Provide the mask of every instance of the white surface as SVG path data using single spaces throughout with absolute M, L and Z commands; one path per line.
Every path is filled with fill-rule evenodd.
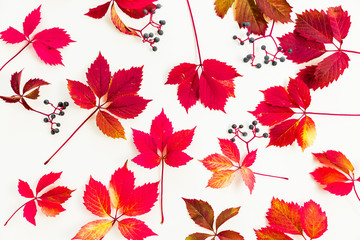
M 159 236 L 147 239 L 179 240 L 194 232 L 207 231 L 194 224 L 189 217 L 181 197 L 206 200 L 213 206 L 216 215 L 226 208 L 241 206 L 239 214 L 222 227 L 238 231 L 248 240 L 256 238 L 253 230 L 266 226 L 265 214 L 273 197 L 296 202 L 301 204 L 311 199 L 320 204 L 328 218 L 328 230 L 321 239 L 332 240 L 344 239 L 359 240 L 360 204 L 353 193 L 345 197 L 337 197 L 321 189 L 308 174 L 318 166 L 312 158 L 311 153 L 332 149 L 342 151 L 352 162 L 359 177 L 360 155 L 358 140 L 360 135 L 359 118 L 313 116 L 318 131 L 315 144 L 303 152 L 295 145 L 284 148 L 266 147 L 268 139 L 256 141 L 250 147 L 259 149 L 257 159 L 252 169 L 258 172 L 290 177 L 290 181 L 285 181 L 257 176 L 252 196 L 239 178 L 229 187 L 219 190 L 205 188 L 211 175 L 198 160 L 216 152 L 220 153 L 217 138 L 228 138 L 227 130 L 233 123 L 249 125 L 254 118 L 247 111 L 253 110 L 263 97 L 259 91 L 275 85 L 287 86 L 288 77 L 294 77 L 301 67 L 288 61 L 275 67 L 265 66 L 259 70 L 241 62 L 251 48 L 239 46 L 232 38 L 233 34 L 241 35 L 231 13 L 222 20 L 216 16 L 213 10 L 213 1 L 191 1 L 203 59 L 215 58 L 235 67 L 244 77 L 236 79 L 236 98 L 229 99 L 226 109 L 227 114 L 206 109 L 198 103 L 186 113 L 177 100 L 177 86 L 164 85 L 170 68 L 182 62 L 198 63 L 194 36 L 185 0 L 160 2 L 164 7 L 155 15 L 155 19 L 165 19 L 167 23 L 156 54 L 137 39 L 120 33 L 112 25 L 109 13 L 102 20 L 95 20 L 83 15 L 90 9 L 105 1 L 90 0 L 64 1 L 43 0 L 39 1 L 19 0 L 15 1 L 1 1 L 0 14 L 0 31 L 4 30 L 10 25 L 20 30 L 25 16 L 42 3 L 42 20 L 36 31 L 56 26 L 66 29 L 75 42 L 61 51 L 65 66 L 49 66 L 40 61 L 31 47 L 26 50 L 0 72 L 0 95 L 12 95 L 9 81 L 12 73 L 24 69 L 23 81 L 33 77 L 38 77 L 50 82 L 50 86 L 42 87 L 37 107 L 45 110 L 42 100 L 47 98 L 54 102 L 67 100 L 72 104 L 61 119 L 61 132 L 55 136 L 49 135 L 49 125 L 42 123 L 42 116 L 27 111 L 20 106 L 0 102 L 0 154 L 2 163 L 0 170 L 0 223 L 4 223 L 14 210 L 26 201 L 17 192 L 18 178 L 27 181 L 34 188 L 39 178 L 50 171 L 64 171 L 59 183 L 77 190 L 64 206 L 67 210 L 55 218 L 46 218 L 40 211 L 36 217 L 37 227 L 32 226 L 18 213 L 6 227 L 0 227 L 0 240 L 37 239 L 49 239 L 58 240 L 71 239 L 84 224 L 97 219 L 82 204 L 83 191 L 90 175 L 106 184 L 115 170 L 138 154 L 132 142 L 132 128 L 148 132 L 153 118 L 160 113 L 162 108 L 173 123 L 174 130 L 187 129 L 197 126 L 193 142 L 186 152 L 195 159 L 182 168 L 165 168 L 165 223 L 160 225 L 160 209 L 158 201 L 151 212 L 141 217 Z M 66 79 L 85 81 L 85 73 L 100 51 L 108 61 L 112 72 L 122 68 L 144 65 L 144 79 L 140 94 L 147 99 L 154 99 L 136 120 L 122 120 L 128 140 L 114 140 L 105 136 L 97 129 L 94 117 L 88 122 L 53 160 L 47 167 L 42 164 L 90 113 L 76 106 L 70 98 L 66 86 Z M 350 66 L 339 80 L 328 88 L 312 93 L 312 101 L 309 111 L 344 113 L 360 113 L 359 76 L 360 56 L 350 54 Z M 352 25 L 349 35 L 344 42 L 344 49 L 360 50 L 358 43 L 360 22 L 358 1 L 346 0 L 318 1 L 304 0 L 300 1 L 288 0 L 297 14 L 309 8 L 323 9 L 341 4 L 351 15 Z M 147 170 L 129 161 L 129 168 L 135 172 L 137 184 L 159 181 L 160 169 Z M 12 45 L 0 42 L 0 62 L 4 63 L 20 49 L 22 44 Z M 292 30 L 293 24 L 275 26 L 275 37 Z M 114 228 L 104 239 L 123 239 L 118 230 Z

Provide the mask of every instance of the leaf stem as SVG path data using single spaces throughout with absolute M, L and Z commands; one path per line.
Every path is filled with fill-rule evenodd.
M 19 207 L 10 217 L 6 222 L 4 225 L 5 227 L 8 223 L 17 212 L 21 209 L 28 203 L 35 200 L 35 198 L 34 198 L 30 200 Z
M 353 178 L 353 188 L 357 198 L 358 198 L 359 202 L 360 200 L 360 198 L 357 192 L 355 185 L 355 181 Z
M 348 50 L 341 49 L 337 49 L 335 50 L 325 50 L 325 52 L 340 52 L 338 51 L 343 52 L 352 53 L 356 54 L 360 54 L 360 52 L 356 51 Z
M 360 116 L 360 114 L 344 114 L 330 113 L 326 113 L 310 112 L 295 112 L 295 114 L 299 114 L 312 115 L 321 115 L 336 116 L 342 116 L 349 117 Z
M 160 193 L 161 191 L 160 199 L 161 215 L 161 223 L 162 225 L 164 221 L 163 204 L 163 187 L 164 171 L 164 167 L 165 163 L 164 162 L 164 158 L 162 158 L 161 163 L 161 186 Z
M 32 41 L 28 41 L 28 43 L 18 52 L 4 64 L 0 69 L 0 71 L 10 62 L 16 57 L 27 47 L 32 43 Z
M 190 0 L 186 0 L 187 2 L 187 6 L 188 4 L 189 11 L 191 18 L 192 23 L 194 31 L 195 38 L 196 40 L 197 48 L 200 64 L 202 67 L 202 60 L 200 50 L 198 38 L 196 28 L 195 23 L 192 12 L 191 7 L 189 1 Z
M 48 164 L 51 159 L 61 150 L 64 146 L 75 134 L 93 115 L 101 108 L 98 107 L 84 120 L 78 127 L 69 137 L 56 151 L 44 164 L 44 165 Z
M 285 180 L 290 180 L 288 179 L 290 178 L 277 176 L 265 174 L 254 172 L 253 171 L 254 174 L 267 177 L 277 178 Z

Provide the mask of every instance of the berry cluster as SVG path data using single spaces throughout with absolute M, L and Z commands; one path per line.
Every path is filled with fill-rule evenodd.
M 234 134 L 234 138 L 233 136 L 230 140 L 233 142 L 235 142 L 237 137 L 239 139 L 246 144 L 248 150 L 249 150 L 249 146 L 248 148 L 249 143 L 255 139 L 256 138 L 268 138 L 269 136 L 270 135 L 266 132 L 262 134 L 260 134 L 260 128 L 258 127 L 258 123 L 255 119 L 248 127 L 252 135 L 252 137 L 248 140 L 246 140 L 249 134 L 245 129 L 246 129 L 243 124 L 241 124 L 238 126 L 235 124 L 232 125 L 230 129 L 228 129 L 228 133 L 230 134 Z
M 246 41 L 253 45 L 252 49 L 252 53 L 247 55 L 243 60 L 245 63 L 250 62 L 252 67 L 253 66 L 257 68 L 261 68 L 263 64 L 259 63 L 254 63 L 255 61 L 255 45 L 256 41 L 267 38 L 270 38 L 274 44 L 276 48 L 276 52 L 275 53 L 269 52 L 266 46 L 267 45 L 261 45 L 261 49 L 265 52 L 264 60 L 264 64 L 268 64 L 271 62 L 272 65 L 275 66 L 277 65 L 278 61 L 282 62 L 286 61 L 284 56 L 279 57 L 278 54 L 280 53 L 284 54 L 284 50 L 279 46 L 272 35 L 274 25 L 274 21 L 273 23 L 269 34 L 255 38 L 251 36 L 250 26 L 250 22 L 243 22 L 242 25 L 246 30 L 246 34 L 247 38 L 243 39 L 243 40 L 234 34 L 233 38 L 234 40 L 238 40 L 240 41 L 240 45 L 244 45 Z M 294 50 L 288 48 L 288 52 L 290 53 Z
M 133 30 L 139 33 L 139 34 L 142 38 L 144 43 L 146 42 L 149 43 L 153 51 L 157 51 L 157 47 L 153 45 L 161 40 L 160 39 L 159 35 L 160 36 L 164 34 L 164 31 L 162 30 L 162 26 L 166 24 L 166 20 L 160 20 L 158 23 L 153 20 L 153 16 L 156 12 L 156 9 L 160 9 L 161 8 L 161 4 L 157 4 L 155 9 L 151 9 L 149 10 L 145 9 L 143 10 L 143 14 L 148 15 L 150 16 L 149 21 L 141 30 L 131 28 Z M 157 35 L 156 37 L 154 32 L 145 32 L 149 25 L 155 28 L 158 36 Z
M 60 132 L 59 128 L 61 125 L 60 123 L 56 122 L 55 121 L 56 116 L 64 116 L 65 114 L 64 110 L 69 106 L 69 103 L 67 101 L 63 102 L 59 102 L 56 107 L 54 104 L 53 104 L 49 102 L 50 101 L 46 99 L 44 102 L 45 105 L 50 105 L 53 109 L 53 111 L 49 114 L 44 113 L 34 110 L 34 111 L 46 116 L 43 120 L 46 123 L 50 123 L 51 130 L 51 134 L 53 135 Z

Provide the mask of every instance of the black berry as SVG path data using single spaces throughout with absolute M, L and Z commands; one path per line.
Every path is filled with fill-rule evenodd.
M 255 132 L 259 133 L 257 132 L 260 132 L 260 130 L 261 129 L 257 128 L 256 127 Z
M 166 23 L 166 21 L 165 20 L 161 20 L 158 22 L 162 25 L 165 25 Z
M 235 35 L 234 34 L 232 38 L 235 40 L 237 39 L 237 36 Z
M 161 4 L 157 4 L 156 7 L 158 9 L 159 9 L 163 6 Z
M 247 58 L 252 59 L 253 55 L 252 54 L 248 54 L 247 57 Z
M 69 106 L 69 102 L 65 101 L 64 104 L 65 107 Z
M 49 119 L 48 118 L 44 118 L 43 120 L 45 123 L 49 122 Z
M 290 48 L 289 50 L 288 48 L 288 53 L 292 53 L 293 51 L 294 50 Z
M 160 38 L 159 37 L 155 37 L 154 40 L 155 42 L 159 42 L 160 40 Z
M 282 49 L 281 45 L 280 47 L 279 45 L 278 50 L 281 51 Z
M 59 129 L 57 128 L 54 129 L 55 133 L 59 133 Z
M 252 123 L 253 125 L 257 125 L 258 123 L 255 119 Z
M 262 50 L 265 50 L 266 48 L 265 44 L 264 46 L 263 44 L 261 47 Z
M 52 131 L 51 129 L 51 134 L 54 135 L 56 133 L 54 129 Z
M 154 35 L 151 31 L 151 33 L 149 33 L 149 37 L 152 37 L 150 38 L 154 37 Z
M 255 39 L 251 37 L 250 39 L 249 37 L 249 42 L 252 43 L 254 43 Z
M 154 45 L 152 49 L 154 52 L 157 51 L 157 47 L 155 46 Z
M 270 57 L 267 55 L 265 57 L 264 55 L 264 60 L 268 61 Z
M 148 13 L 148 12 L 145 8 L 143 11 L 143 14 L 147 15 Z
M 144 33 L 143 36 L 145 39 L 149 37 L 149 34 L 148 33 Z
M 262 64 L 261 66 L 261 63 L 257 63 L 256 66 L 257 68 L 261 68 Z
M 246 57 L 242 60 L 246 63 L 247 63 L 250 59 Z
M 53 119 L 56 117 L 55 113 L 54 115 L 53 113 L 50 117 Z
M 228 133 L 231 133 L 229 134 L 233 133 L 233 129 L 228 129 Z
M 264 63 L 267 64 L 270 62 L 267 60 L 265 60 Z
M 285 61 L 285 57 L 281 57 L 280 60 L 280 62 L 284 62 Z
M 243 128 L 244 127 L 241 123 L 239 126 L 239 128 Z
M 59 102 L 58 105 L 59 107 L 63 107 L 64 106 L 63 102 Z
M 251 131 L 254 127 L 254 125 L 249 125 L 249 129 L 251 129 Z
M 158 30 L 158 34 L 161 35 L 165 34 L 164 33 L 163 30 L 159 29 L 161 30 Z
M 240 41 L 240 45 L 244 45 L 244 42 L 242 41 Z
M 232 126 L 233 129 L 237 128 L 237 126 L 238 125 L 234 124 Z
M 56 126 L 59 127 L 62 125 L 60 123 L 56 123 Z
M 60 116 L 64 116 L 65 114 L 64 110 L 63 112 L 62 110 L 59 114 Z
M 272 63 L 273 66 L 276 66 L 277 64 L 276 60 L 275 62 L 274 60 Z
M 233 142 L 235 142 L 235 138 L 233 138 L 229 139 Z
M 49 100 L 45 99 L 47 100 L 44 100 L 44 104 L 49 104 Z
M 247 132 L 243 132 L 242 135 L 245 137 L 248 135 Z
M 264 138 L 268 138 L 269 136 L 269 134 L 268 133 L 264 133 L 263 136 Z

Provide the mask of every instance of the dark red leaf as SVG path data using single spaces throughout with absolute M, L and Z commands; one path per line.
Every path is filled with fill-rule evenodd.
M 274 145 L 272 146 L 277 146 L 281 147 L 289 145 L 293 143 L 296 139 L 297 128 L 299 121 L 296 119 L 289 119 L 271 128 L 269 133 L 270 137 L 270 139 L 269 146 Z
M 115 0 L 115 1 L 119 7 L 127 9 L 139 9 L 144 8 L 150 4 L 151 4 L 156 0 Z
M 290 14 L 291 12 L 291 8 L 292 8 L 286 0 L 257 0 L 255 1 L 260 10 L 264 13 L 265 16 L 275 21 L 280 21 L 278 22 L 284 23 L 291 22 L 291 18 Z
M 291 79 L 288 85 L 287 90 L 288 91 L 291 98 L 298 107 L 300 107 L 305 110 L 308 108 L 311 102 L 310 90 L 309 89 L 306 84 L 302 81 L 301 80 Z
M 314 89 L 318 88 L 318 85 L 316 81 L 315 80 L 315 74 L 317 66 L 318 65 L 313 65 L 309 66 L 304 67 L 306 68 L 299 70 L 301 71 L 297 73 L 297 75 L 296 79 L 303 81 L 310 89 Z
M 76 81 L 68 80 L 68 87 L 71 98 L 74 100 L 75 104 L 85 109 L 90 109 L 96 106 L 96 99 L 94 94 L 90 88 L 84 84 L 80 82 Z
M 209 230 L 213 231 L 214 216 L 214 212 L 210 204 L 202 200 L 190 199 L 183 198 L 186 204 L 187 209 L 191 218 L 196 224 Z
M 264 101 L 263 101 L 258 104 L 258 105 L 255 110 L 256 111 L 249 112 L 254 115 L 261 124 L 267 126 L 272 126 L 285 120 L 289 118 L 294 115 L 294 111 L 292 109 L 285 107 L 278 107 L 268 104 Z
M 182 82 L 190 77 L 192 77 L 196 72 L 196 68 L 199 66 L 195 64 L 186 63 L 182 63 L 179 65 L 174 67 L 170 72 L 168 76 L 167 82 L 164 84 L 181 84 Z
M 227 230 L 225 231 L 219 232 L 218 235 L 219 239 L 222 240 L 244 240 L 244 238 L 237 232 L 231 230 Z
M 24 96 L 26 98 L 35 100 L 36 99 L 39 97 L 39 91 L 40 93 L 39 88 L 39 87 L 35 89 L 29 93 Z
M 125 119 L 132 119 L 136 117 L 141 113 L 143 112 L 147 105 L 151 100 L 147 100 L 137 95 L 129 95 L 118 98 L 110 104 L 106 109 L 110 112 L 118 117 Z
M 11 80 L 10 81 L 11 87 L 14 92 L 19 95 L 21 95 L 20 92 L 20 86 L 22 71 L 18 72 L 16 72 L 11 76 Z
M 229 208 L 221 212 L 218 216 L 216 220 L 216 230 L 224 223 L 230 219 L 238 214 L 240 207 L 235 207 L 237 208 Z
M 102 18 L 106 13 L 109 8 L 111 1 L 110 1 L 93 8 L 89 9 L 88 13 L 84 14 L 86 15 L 93 18 L 98 19 Z
M 332 7 L 328 8 L 327 13 L 328 19 L 329 17 L 331 27 L 333 34 L 334 37 L 337 41 L 342 42 L 342 39 L 346 38 L 347 35 L 349 31 L 351 23 L 350 20 L 350 16 L 349 16 L 347 11 L 343 11 L 342 6 L 337 6 L 339 7 Z
M 264 98 L 265 102 L 273 106 L 279 107 L 283 107 L 288 108 L 296 107 L 296 105 L 294 104 L 287 91 L 284 87 L 280 86 L 276 86 L 268 88 L 264 91 L 260 91 L 264 94 Z
M 36 79 L 31 79 L 26 82 L 23 88 L 23 93 L 25 93 L 30 90 L 36 88 L 46 85 L 50 84 L 49 83 L 41 79 L 35 78 Z
M 109 88 L 109 85 L 111 77 L 109 66 L 109 65 L 106 59 L 102 56 L 100 52 L 99 53 L 99 54 L 95 61 L 92 63 L 86 74 L 87 78 L 87 82 L 90 87 L 95 94 L 96 96 L 100 98 L 106 94 Z
M 183 82 L 179 84 L 178 91 L 177 96 L 178 94 L 178 99 L 180 103 L 185 109 L 188 113 L 188 109 L 195 105 L 196 103 L 199 99 L 199 76 L 197 72 L 194 72 L 191 76 L 187 77 Z
M 133 130 L 133 137 L 134 143 L 139 152 L 143 153 L 144 152 L 151 151 L 155 153 L 156 153 L 157 149 L 157 147 L 155 142 L 153 138 L 147 133 L 142 132 L 135 129 L 131 129 Z
M 162 112 L 157 116 L 153 119 L 151 127 L 150 132 L 151 137 L 153 137 L 156 143 L 158 148 L 162 151 L 163 151 L 169 139 L 173 133 L 173 129 L 172 124 L 166 115 L 165 114 L 163 109 Z
M 2 96 L 0 96 L 1 99 L 8 103 L 15 103 L 20 101 L 21 99 L 21 97 L 15 96 L 8 97 Z

